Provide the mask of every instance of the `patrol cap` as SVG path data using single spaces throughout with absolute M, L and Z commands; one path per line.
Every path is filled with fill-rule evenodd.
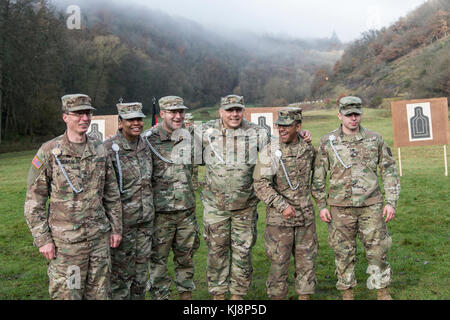
M 182 98 L 177 96 L 167 96 L 160 98 L 159 101 L 160 110 L 173 110 L 184 109 L 188 109 L 188 107 L 184 106 L 184 102 Z
M 190 113 L 186 113 L 185 116 L 184 121 L 185 123 L 189 123 L 193 122 L 193 115 Z
M 221 99 L 220 108 L 224 110 L 226 110 L 237 107 L 245 109 L 244 100 L 242 96 L 232 95 L 227 95 L 226 97 L 222 97 Z
M 84 110 L 97 110 L 91 106 L 91 99 L 88 95 L 82 94 L 69 94 L 62 97 L 61 96 L 62 106 L 62 110 L 64 113 L 77 111 Z
M 339 100 L 339 112 L 344 115 L 347 115 L 352 113 L 361 114 L 362 114 L 362 102 L 360 98 L 359 97 L 351 96 L 347 96 L 342 98 Z
M 144 118 L 146 117 L 142 112 L 142 107 L 143 109 L 142 103 L 136 102 L 132 102 L 134 103 L 122 103 L 116 104 L 119 116 L 124 119 Z
M 302 109 L 298 107 L 288 107 L 278 111 L 278 118 L 275 122 L 275 124 L 280 125 L 290 125 L 296 121 L 301 121 L 302 119 Z

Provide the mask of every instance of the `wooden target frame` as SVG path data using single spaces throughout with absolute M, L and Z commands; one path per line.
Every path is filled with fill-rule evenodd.
M 444 153 L 445 176 L 448 176 L 447 156 L 446 145 L 449 144 L 448 111 L 448 102 L 447 98 L 433 98 L 429 99 L 420 99 L 395 101 L 391 102 L 392 120 L 393 130 L 394 146 L 398 148 L 400 176 L 402 176 L 401 151 L 400 147 L 422 146 L 435 145 L 443 145 Z

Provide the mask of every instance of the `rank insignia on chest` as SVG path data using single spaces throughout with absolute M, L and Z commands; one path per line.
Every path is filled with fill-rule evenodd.
M 33 166 L 37 169 L 39 170 L 42 166 L 42 161 L 38 158 L 37 154 L 33 159 L 32 162 Z

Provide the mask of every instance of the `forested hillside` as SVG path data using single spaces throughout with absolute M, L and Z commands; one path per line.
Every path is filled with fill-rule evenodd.
M 360 39 L 349 44 L 342 57 L 334 66 L 333 70 L 324 68 L 321 72 L 317 73 L 312 86 L 312 95 L 316 97 L 336 97 L 350 93 L 362 96 L 367 103 L 373 107 L 379 106 L 385 98 L 402 98 L 406 99 L 440 97 L 450 97 L 450 1 L 446 0 L 429 0 L 405 17 L 400 19 L 390 27 L 377 31 L 370 31 L 363 34 Z
M 338 38 L 304 40 L 281 38 L 269 35 L 261 36 L 250 34 L 220 34 L 189 20 L 144 7 L 131 6 L 127 1 L 57 1 L 52 3 L 42 0 L 0 0 L 0 88 L 1 142 L 29 136 L 31 141 L 43 140 L 59 134 L 63 127 L 60 118 L 60 98 L 63 94 L 81 92 L 90 95 L 98 113 L 114 113 L 118 99 L 143 102 L 145 111 L 149 112 L 153 96 L 158 98 L 164 95 L 178 95 L 183 97 L 187 105 L 193 108 L 217 104 L 221 96 L 232 93 L 244 95 L 247 104 L 276 106 L 303 100 L 309 98 L 312 79 L 319 66 L 332 67 L 341 56 L 343 47 Z M 79 6 L 81 14 L 80 29 L 71 29 L 66 26 L 72 13 L 66 10 L 71 5 Z

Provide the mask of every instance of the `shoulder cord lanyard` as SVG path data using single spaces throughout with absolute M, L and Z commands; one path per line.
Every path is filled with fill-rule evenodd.
M 170 164 L 174 164 L 174 162 L 168 159 L 167 159 L 157 152 L 157 150 L 152 146 L 148 140 L 148 138 L 152 133 L 151 129 L 150 132 L 149 130 L 145 135 L 145 140 L 148 146 L 155 155 L 161 160 L 165 162 Z
M 300 182 L 295 188 L 293 187 L 287 172 L 283 161 L 281 158 L 282 156 L 282 152 L 279 150 L 278 149 L 275 153 L 275 155 L 279 160 L 282 166 L 282 168 L 283 170 L 288 183 L 291 190 L 293 191 L 297 190 L 300 184 Z
M 118 172 L 119 174 L 119 189 L 121 194 L 123 194 L 123 183 L 121 166 L 119 157 L 119 153 L 118 153 L 120 149 L 118 145 L 115 143 L 112 144 L 112 149 L 115 153 L 116 160 Z
M 334 135 L 330 135 L 332 136 L 329 136 L 329 141 L 332 148 L 338 159 L 344 167 L 345 168 L 347 169 L 351 167 L 351 165 L 349 166 L 345 164 L 339 155 L 334 145 L 333 146 L 333 141 L 337 139 L 336 138 Z
M 83 191 L 83 187 L 82 187 L 78 190 L 74 187 L 69 178 L 59 159 L 58 160 L 58 156 L 61 152 L 58 146 L 52 150 L 52 153 L 55 158 L 58 165 L 64 176 L 70 187 L 71 187 L 75 194 L 78 194 L 82 192 Z

